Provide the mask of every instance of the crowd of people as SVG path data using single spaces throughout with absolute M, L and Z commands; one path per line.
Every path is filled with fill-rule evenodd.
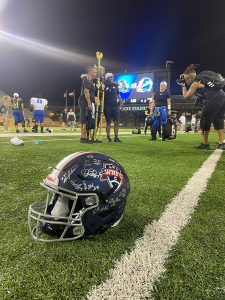
M 182 113 L 180 117 L 175 114 L 171 115 L 171 97 L 167 90 L 167 83 L 163 81 L 159 84 L 159 89 L 155 91 L 150 101 L 149 106 L 145 112 L 145 119 L 144 134 L 146 135 L 148 126 L 150 129 L 151 136 L 150 140 L 156 140 L 157 134 L 158 132 L 159 138 L 163 141 L 167 139 L 174 139 L 176 136 L 178 123 L 180 126 L 180 132 L 183 133 L 189 131 L 193 133 L 197 131 L 197 122 L 196 115 L 193 114 L 189 124 L 187 123 L 186 112 Z M 89 133 L 90 127 L 90 121 L 92 118 L 94 113 L 96 102 L 96 81 L 97 71 L 95 67 L 89 67 L 87 74 L 81 76 L 82 80 L 81 93 L 79 100 L 81 131 L 80 143 L 89 143 L 93 142 Z M 114 82 L 114 78 L 112 73 L 107 73 L 104 78 L 104 107 L 103 111 L 106 119 L 106 133 L 108 142 L 112 142 L 110 134 L 111 123 L 113 120 L 114 130 L 114 142 L 121 142 L 118 136 L 119 132 L 119 126 L 120 110 L 123 105 L 123 101 L 122 101 L 119 93 L 118 84 Z M 190 130 L 188 130 L 188 125 L 190 126 Z
M 20 97 L 18 93 L 14 93 L 12 98 L 7 94 L 3 98 L 3 103 L 0 109 L 0 111 L 3 117 L 4 132 L 9 132 L 10 116 L 12 114 L 14 121 L 15 129 L 16 133 L 20 133 L 19 124 L 21 124 L 22 130 L 24 133 L 28 133 L 27 127 L 30 127 L 31 122 L 29 118 L 25 116 L 25 108 L 23 99 Z M 30 110 L 33 112 L 32 125 L 33 123 L 32 132 L 37 133 L 38 131 L 38 126 L 40 126 L 41 133 L 45 132 L 44 131 L 44 127 L 45 111 L 48 106 L 48 102 L 46 99 L 42 98 L 41 94 L 37 94 L 36 97 L 32 97 L 30 100 Z
M 37 133 L 39 132 L 44 133 L 44 123 L 46 115 L 46 111 L 48 107 L 48 103 L 47 99 L 44 99 L 40 93 L 30 99 L 30 104 L 28 108 L 33 114 L 32 118 L 27 117 L 25 113 L 25 107 L 23 99 L 19 95 L 18 93 L 14 93 L 12 98 L 8 95 L 3 96 L 3 102 L 0 108 L 0 114 L 2 115 L 3 119 L 4 132 L 6 133 L 9 132 L 10 118 L 12 116 L 14 120 L 15 130 L 16 133 L 20 133 L 19 124 L 21 124 L 23 134 L 29 132 L 26 127 L 32 127 L 32 132 Z M 62 120 L 62 131 L 69 127 L 71 131 L 72 130 L 76 130 L 77 125 L 76 124 L 76 116 L 73 109 L 69 109 L 65 108 L 63 112 L 61 113 L 56 121 Z M 38 127 L 40 127 L 40 131 L 38 131 Z
M 78 101 L 79 107 L 79 118 L 81 134 L 80 143 L 90 143 L 95 142 L 94 137 L 90 132 L 98 126 L 103 113 L 106 121 L 106 130 L 107 142 L 121 142 L 119 135 L 119 129 L 120 111 L 123 106 L 123 102 L 120 96 L 118 83 L 114 82 L 114 77 L 112 73 L 107 73 L 102 80 L 102 84 L 103 90 L 100 91 L 97 85 L 97 68 L 95 66 L 87 68 L 87 74 L 82 75 L 81 93 Z M 186 100 L 203 90 L 204 101 L 200 99 L 204 103 L 199 125 L 195 114 L 192 115 L 190 121 L 190 132 L 195 133 L 200 128 L 203 134 L 203 141 L 198 148 L 201 149 L 209 149 L 208 136 L 212 122 L 218 133 L 219 149 L 225 149 L 224 138 L 225 93 L 223 89 L 225 80 L 221 75 L 210 71 L 206 71 L 196 74 L 195 69 L 195 65 L 190 65 L 181 76 L 177 83 L 181 85 L 183 95 Z M 159 84 L 159 89 L 154 92 L 148 108 L 145 112 L 145 122 L 144 133 L 147 134 L 147 128 L 150 127 L 151 135 L 151 140 L 156 140 L 157 132 L 162 141 L 176 137 L 177 124 L 180 124 L 180 133 L 188 131 L 186 114 L 184 111 L 179 118 L 175 114 L 171 115 L 171 97 L 167 90 L 167 83 L 163 81 Z M 28 132 L 26 128 L 30 126 L 30 122 L 29 118 L 25 118 L 24 109 L 24 103 L 18 93 L 14 93 L 12 99 L 9 95 L 3 96 L 3 104 L 0 108 L 0 112 L 3 117 L 4 131 L 8 133 L 10 116 L 10 111 L 12 111 L 16 133 L 20 132 L 19 125 L 20 123 L 24 133 Z M 48 101 L 38 94 L 30 100 L 30 108 L 33 112 L 32 125 L 32 132 L 37 133 L 40 126 L 40 133 L 44 133 L 44 124 L 45 112 L 48 106 Z M 68 126 L 72 130 L 76 130 L 76 115 L 73 109 L 65 108 L 61 114 L 62 124 L 61 130 L 65 130 Z M 104 107 L 96 105 L 96 96 L 104 92 Z M 111 138 L 111 125 L 112 121 L 114 129 L 114 139 Z M 174 133 L 171 132 L 174 127 Z M 186 86 L 190 86 L 189 90 Z

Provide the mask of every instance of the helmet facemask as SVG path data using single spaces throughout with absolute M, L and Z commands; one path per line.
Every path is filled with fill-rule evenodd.
M 82 222 L 82 217 L 90 210 L 92 210 L 98 206 L 99 202 L 99 198 L 97 194 L 93 193 L 84 194 L 72 193 L 66 190 L 57 190 L 48 186 L 43 183 L 40 184 L 47 189 L 47 199 L 43 201 L 38 201 L 29 206 L 28 217 L 29 229 L 32 237 L 36 240 L 45 242 L 60 241 L 69 241 L 82 238 L 85 232 L 85 229 Z

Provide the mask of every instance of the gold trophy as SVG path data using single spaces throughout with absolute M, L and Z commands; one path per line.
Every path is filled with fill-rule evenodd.
M 104 101 L 104 88 L 105 90 L 104 81 L 105 69 L 102 65 L 101 67 L 101 61 L 103 58 L 103 53 L 101 52 L 96 52 L 96 57 L 98 61 L 97 67 L 96 65 L 95 65 L 97 72 L 97 92 L 96 109 L 95 124 L 94 137 L 94 141 L 98 142 L 102 142 L 102 121 L 103 117 Z

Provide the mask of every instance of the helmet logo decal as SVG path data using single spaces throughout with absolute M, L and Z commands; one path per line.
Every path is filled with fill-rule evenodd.
M 115 188 L 114 193 L 118 191 L 123 183 L 124 184 L 126 183 L 125 178 L 121 171 L 115 166 L 111 164 L 103 164 L 103 167 L 101 171 L 101 177 L 100 177 L 102 181 L 105 180 L 107 180 L 110 187 L 111 188 Z

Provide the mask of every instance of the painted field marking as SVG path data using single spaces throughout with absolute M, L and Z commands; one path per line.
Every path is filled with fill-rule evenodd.
M 170 252 L 175 246 L 179 238 L 181 230 L 188 224 L 195 209 L 202 193 L 206 190 L 208 182 L 211 177 L 222 154 L 223 150 L 215 150 L 203 164 L 194 174 L 176 197 L 173 198 L 170 204 L 168 204 L 164 212 L 159 219 L 146 226 L 142 237 L 137 240 L 132 251 L 123 255 L 120 260 L 116 262 L 114 267 L 109 274 L 109 279 L 97 286 L 93 287 L 85 299 L 92 300 L 97 300 L 101 299 L 108 300 L 136 300 L 143 299 L 150 297 L 155 283 L 165 271 L 165 264 L 170 254 Z

